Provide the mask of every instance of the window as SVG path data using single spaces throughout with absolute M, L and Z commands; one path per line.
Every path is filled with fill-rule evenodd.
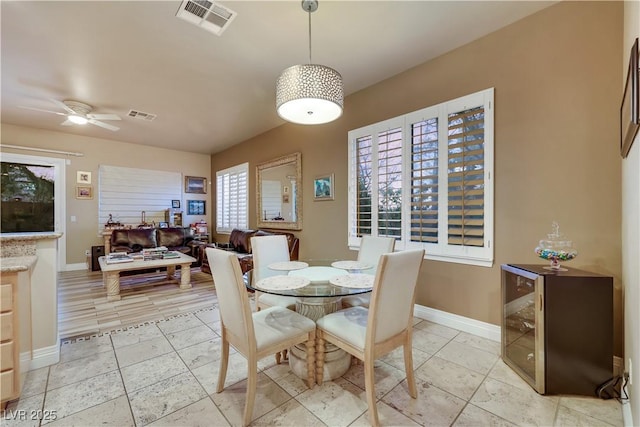
M 6 162 L 1 162 L 2 178 L 2 194 L 0 231 L 4 233 L 37 232 L 51 232 L 55 231 L 54 191 L 55 187 L 55 167 L 51 165 L 42 165 Z
M 16 232 L 61 232 L 62 236 L 57 240 L 58 248 L 58 270 L 63 271 L 66 267 L 66 229 L 64 220 L 65 216 L 66 184 L 66 159 L 8 153 L 2 152 L 2 200 L 0 204 L 0 211 L 2 218 L 0 229 L 1 233 Z M 53 191 L 53 199 L 50 198 Z
M 361 235 L 392 236 L 396 238 L 396 249 L 424 248 L 428 259 L 486 266 L 491 266 L 493 262 L 493 88 L 394 118 L 349 132 L 349 246 L 358 247 Z
M 216 231 L 220 233 L 228 233 L 235 228 L 239 228 L 243 229 L 248 228 L 248 162 L 223 170 L 216 172 L 216 193 L 217 197 L 216 216 Z

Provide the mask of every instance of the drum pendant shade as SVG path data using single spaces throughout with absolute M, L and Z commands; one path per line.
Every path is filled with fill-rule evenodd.
M 277 80 L 276 87 L 276 106 L 278 115 L 289 122 L 307 125 L 329 123 L 342 115 L 344 94 L 342 77 L 336 70 L 323 65 L 311 64 L 311 23 L 310 14 L 317 9 L 317 1 L 305 1 L 302 4 L 303 9 L 309 13 L 309 53 L 310 59 L 309 64 L 297 65 L 285 69 Z

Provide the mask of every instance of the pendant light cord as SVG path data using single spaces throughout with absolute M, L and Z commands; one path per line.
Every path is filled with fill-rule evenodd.
M 312 52 L 311 33 L 311 4 L 309 4 L 308 8 L 309 34 L 309 64 L 312 64 Z

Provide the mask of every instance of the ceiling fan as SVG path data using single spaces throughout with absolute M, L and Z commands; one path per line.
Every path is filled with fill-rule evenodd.
M 50 113 L 65 116 L 68 118 L 60 125 L 69 126 L 76 124 L 83 125 L 87 123 L 91 124 L 113 131 L 119 130 L 120 128 L 102 121 L 100 120 L 122 120 L 117 114 L 92 114 L 93 107 L 89 105 L 76 101 L 70 100 L 60 101 L 53 99 L 50 100 L 66 111 L 66 113 L 53 111 L 30 107 L 20 106 L 21 108 Z

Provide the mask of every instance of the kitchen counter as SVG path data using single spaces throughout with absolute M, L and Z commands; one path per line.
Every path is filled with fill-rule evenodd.
M 0 258 L 30 256 L 36 256 L 36 245 L 39 240 L 57 239 L 62 236 L 62 232 L 33 232 L 31 233 L 4 233 L 0 234 Z
M 16 333 L 21 336 L 16 342 L 20 342 L 20 370 L 24 372 L 57 363 L 59 359 L 59 352 L 57 292 L 57 267 L 58 239 L 64 234 L 60 232 L 29 232 L 25 233 L 0 233 L 0 278 L 3 283 L 15 283 L 17 302 L 16 312 L 18 316 Z
M 29 255 L 31 256 L 26 256 L 4 257 L 0 258 L 0 273 L 7 273 L 14 272 L 27 271 L 31 269 L 35 264 L 38 259 L 36 255 Z

